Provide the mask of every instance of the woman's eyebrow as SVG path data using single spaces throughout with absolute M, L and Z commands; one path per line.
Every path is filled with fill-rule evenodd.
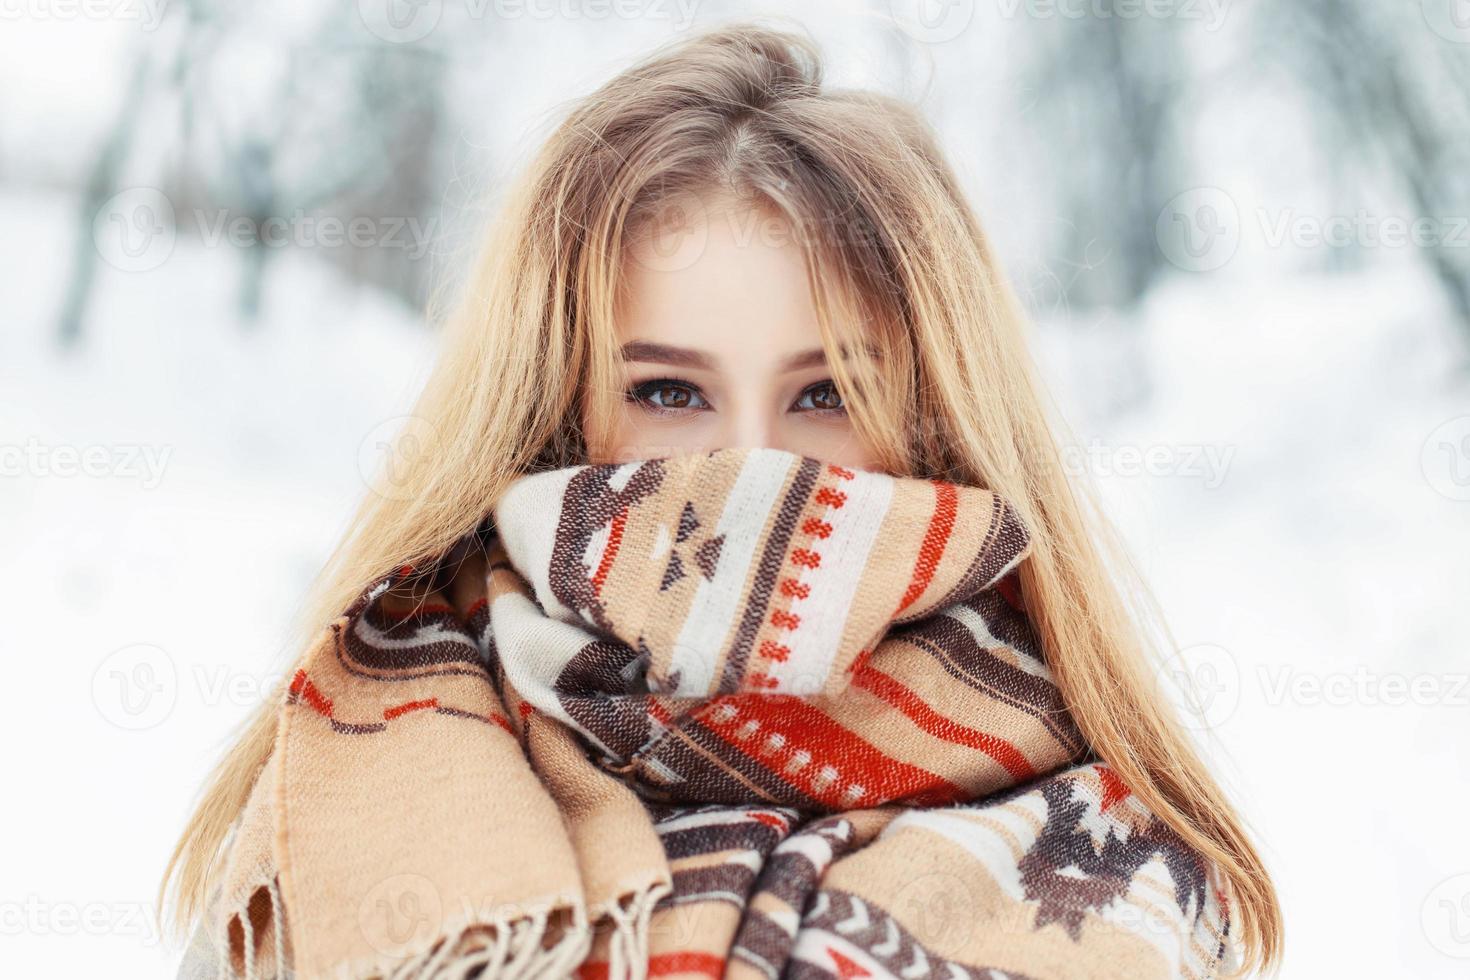
M 622 346 L 621 354 L 624 361 L 659 363 L 708 370 L 713 370 L 714 358 L 702 351 L 647 341 L 632 341 Z
M 715 358 L 705 351 L 646 341 L 632 341 L 621 346 L 621 357 L 626 361 L 666 364 L 706 370 L 714 370 Z M 777 369 L 784 373 L 824 364 L 827 358 L 823 348 L 813 348 L 788 356 Z
M 799 370 L 804 368 L 820 366 L 826 364 L 826 353 L 824 349 L 819 347 L 796 353 L 785 359 L 780 367 L 780 371 L 787 372 Z

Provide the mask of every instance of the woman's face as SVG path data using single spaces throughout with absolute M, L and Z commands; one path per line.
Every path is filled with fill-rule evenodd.
M 859 469 L 877 469 L 876 457 L 856 434 L 827 366 L 800 246 L 785 221 L 741 203 L 689 199 L 682 208 L 664 208 L 665 219 L 631 244 L 616 325 L 623 361 L 624 396 L 613 432 L 592 435 L 593 463 L 697 453 L 727 447 L 773 447 Z

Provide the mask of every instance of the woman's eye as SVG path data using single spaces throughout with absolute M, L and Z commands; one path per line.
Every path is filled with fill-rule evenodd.
M 841 412 L 845 408 L 841 396 L 833 382 L 829 381 L 824 381 L 805 390 L 797 401 L 797 407 L 813 411 L 826 411 Z M 810 398 L 811 404 L 805 404 Z
M 685 383 L 670 379 L 657 379 L 634 386 L 628 393 L 629 400 L 641 403 L 655 411 L 672 412 L 709 407 L 696 388 Z

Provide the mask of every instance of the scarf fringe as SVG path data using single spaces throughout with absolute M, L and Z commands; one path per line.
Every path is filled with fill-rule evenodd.
M 239 921 L 242 927 L 243 945 L 243 980 L 267 980 L 256 953 L 256 930 L 249 911 L 252 898 L 262 890 L 267 891 L 271 904 L 271 917 L 268 926 L 274 938 L 274 968 L 270 977 L 282 977 L 287 975 L 283 966 L 286 962 L 284 913 L 278 878 L 272 877 L 253 891 L 237 913 L 227 921 Z M 229 980 L 234 974 L 227 930 L 221 946 L 218 975 L 221 980 Z
M 658 881 L 633 893 L 626 906 L 620 901 L 611 902 L 605 911 L 615 925 L 610 938 L 608 980 L 646 980 L 648 971 L 650 922 L 652 911 L 661 898 L 673 891 L 672 883 L 665 881 Z
M 384 980 L 464 980 L 476 969 L 480 980 L 563 980 L 572 975 L 592 949 L 592 931 L 582 902 L 572 906 L 572 922 L 561 939 L 548 948 L 542 947 L 553 910 L 549 907 L 532 915 L 465 921 L 424 951 L 389 969 L 371 968 L 360 976 Z M 285 966 L 285 918 L 280 885 L 273 878 L 250 895 L 264 889 L 269 893 L 272 912 L 270 930 L 275 938 L 275 962 L 266 962 L 256 953 L 257 931 L 248 913 L 248 901 L 231 919 L 239 921 L 244 938 L 244 963 L 239 980 L 278 980 L 295 974 Z M 635 896 L 630 908 L 644 908 L 638 920 L 619 921 L 616 932 L 621 935 L 635 929 L 624 941 L 632 951 L 642 951 L 641 962 L 647 962 L 647 916 L 659 896 L 645 892 Z M 219 959 L 218 980 L 234 980 L 237 976 L 226 945 Z
M 424 951 L 386 971 L 379 969 L 372 974 L 386 980 L 465 980 L 475 970 L 480 980 L 560 980 L 573 975 L 592 950 L 594 934 L 585 908 L 580 903 L 572 907 L 572 921 L 565 934 L 550 947 L 543 946 L 553 911 L 549 907 L 533 915 L 488 921 L 474 919 L 456 927 Z M 659 901 L 673 890 L 671 882 L 660 880 L 604 906 L 597 918 L 605 914 L 613 926 L 609 941 L 608 980 L 648 980 L 651 914 Z M 272 910 L 271 930 L 274 935 L 274 962 L 256 954 L 257 932 L 246 910 L 234 917 L 242 924 L 244 941 L 244 968 L 241 980 L 261 980 L 292 975 L 280 968 L 286 961 L 284 915 L 278 880 L 260 886 L 269 894 Z M 227 949 L 220 958 L 218 977 L 229 980 L 236 976 Z
M 439 943 L 395 969 L 385 980 L 464 980 L 475 970 L 480 980 L 562 980 L 575 974 L 592 949 L 594 934 L 582 905 L 573 909 L 573 922 L 564 936 L 548 949 L 543 946 L 551 910 L 507 923 L 472 922 L 461 927 Z M 604 911 L 614 926 L 610 937 L 608 980 L 646 980 L 648 973 L 650 919 L 656 903 L 673 889 L 671 882 L 659 881 L 632 893 L 630 898 L 609 903 Z
M 529 916 L 467 922 L 455 928 L 429 948 L 380 975 L 385 980 L 465 980 L 474 970 L 479 980 L 563 980 L 575 972 L 575 967 L 584 960 L 592 943 L 584 907 L 579 903 L 572 908 L 573 922 L 564 935 L 549 948 L 543 946 L 552 912 L 549 907 Z

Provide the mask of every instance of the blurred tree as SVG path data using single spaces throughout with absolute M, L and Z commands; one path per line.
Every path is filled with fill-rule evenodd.
M 1192 27 L 1156 17 L 1089 16 L 1051 21 L 1048 34 L 1036 30 L 1037 43 L 1025 73 L 1024 86 L 1035 93 L 1036 138 L 1042 142 L 1041 166 L 1050 169 L 1059 219 L 1052 254 L 1074 257 L 1074 274 L 1056 285 L 1065 292 L 1061 303 L 1125 308 L 1137 302 L 1148 289 L 1162 261 L 1154 236 L 1154 224 L 1161 207 L 1179 185 L 1180 148 L 1173 114 L 1186 89 L 1181 64 L 1179 31 Z
M 244 324 L 259 317 L 272 252 L 281 247 L 309 247 L 353 276 L 397 292 L 411 305 L 420 307 L 426 294 L 428 238 L 438 223 L 434 188 L 442 186 L 440 134 L 446 52 L 435 37 L 400 44 L 369 31 L 361 19 L 323 2 L 297 9 L 294 17 L 278 21 L 214 0 L 170 6 L 163 16 L 178 22 L 174 45 L 157 41 L 140 49 L 133 77 L 91 173 L 80 211 L 72 273 L 59 319 L 58 340 L 67 347 L 82 338 L 98 255 L 92 235 L 93 219 L 119 187 L 148 98 L 170 83 L 178 100 L 178 160 L 153 180 L 173 205 L 179 235 L 199 234 L 211 247 L 239 248 L 242 262 L 236 307 Z
M 411 230 L 434 227 L 438 140 L 445 54 L 431 43 L 395 44 L 364 29 L 362 22 L 327 8 L 301 36 L 259 37 L 259 23 L 246 27 L 221 17 L 200 33 L 185 72 L 184 92 L 193 127 L 186 179 L 202 210 L 218 210 L 256 232 L 245 243 L 237 309 L 245 323 L 253 322 L 259 314 L 271 254 L 278 246 L 312 248 L 349 274 L 399 293 L 412 306 L 422 302 L 423 285 Z M 243 80 L 237 66 L 252 60 L 265 70 Z
M 92 292 L 99 255 L 94 236 L 94 219 L 119 188 L 121 171 L 127 160 L 156 69 L 154 49 L 139 44 L 134 57 L 133 70 L 125 89 L 120 109 L 112 126 L 104 136 L 80 198 L 77 231 L 71 258 L 72 267 L 58 319 L 57 337 L 60 347 L 71 348 L 81 339 Z
M 1432 234 L 1424 244 L 1413 246 L 1432 271 L 1462 327 L 1470 333 L 1470 149 L 1470 45 L 1445 40 L 1429 28 L 1415 5 L 1372 6 L 1339 0 L 1302 0 L 1264 8 L 1258 24 L 1263 47 L 1297 71 L 1304 89 L 1313 96 L 1313 118 L 1346 192 L 1359 199 L 1364 191 L 1384 192 L 1403 201 L 1407 213 L 1395 217 L 1423 221 Z

